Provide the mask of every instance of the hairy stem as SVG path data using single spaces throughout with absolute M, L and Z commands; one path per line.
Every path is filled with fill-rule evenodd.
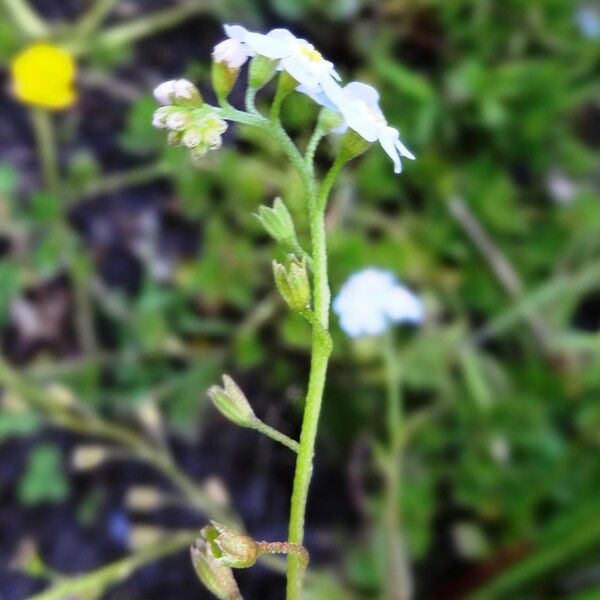
M 314 318 L 311 347 L 311 364 L 297 461 L 291 503 L 289 527 L 289 542 L 295 544 L 303 544 L 305 516 L 309 487 L 313 469 L 313 458 L 328 364 L 332 348 L 329 325 L 330 291 L 328 279 L 325 216 L 326 202 L 336 177 L 343 163 L 342 159 L 336 161 L 326 176 L 317 197 L 308 187 L 307 197 L 312 245 L 313 273 L 313 306 Z M 301 599 L 305 567 L 297 556 L 290 555 L 288 561 L 287 600 L 297 600 Z M 304 161 L 302 167 L 307 168 Z M 307 177 L 311 179 L 310 171 Z
M 299 450 L 299 443 L 288 436 L 261 421 L 257 419 L 252 428 L 273 440 L 280 443 L 297 453 Z

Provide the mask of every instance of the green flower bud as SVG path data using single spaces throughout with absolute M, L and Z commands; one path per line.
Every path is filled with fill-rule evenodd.
M 239 76 L 240 69 L 235 67 L 231 67 L 224 61 L 217 61 L 213 59 L 211 70 L 211 77 L 213 88 L 218 98 L 221 102 L 225 102 L 232 90 Z
M 260 553 L 258 544 L 250 537 L 240 533 L 222 524 L 211 520 L 212 526 L 203 527 L 201 534 L 208 545 L 208 551 L 216 559 L 218 563 L 227 567 L 236 568 L 247 568 L 254 565 Z
M 339 157 L 346 161 L 348 161 L 364 153 L 371 144 L 357 133 L 349 128 L 348 130 L 344 135 L 341 142 L 339 153 Z
M 276 198 L 272 208 L 264 206 L 260 206 L 257 214 L 254 214 L 262 224 L 269 235 L 279 242 L 287 244 L 292 247 L 298 244 L 296 233 L 292 217 L 285 204 L 280 198 Z
M 273 272 L 276 285 L 282 297 L 291 309 L 304 314 L 310 308 L 311 290 L 305 258 L 299 259 L 291 254 L 291 259 L 286 266 L 273 260 Z
M 325 133 L 328 133 L 344 124 L 344 118 L 342 114 L 338 111 L 327 108 L 323 108 L 319 114 L 318 121 L 318 125 L 319 129 Z
M 240 426 L 245 427 L 252 427 L 257 420 L 252 408 L 243 392 L 230 376 L 223 374 L 223 387 L 213 386 L 209 389 L 207 393 L 217 409 L 228 419 Z
M 249 86 L 257 90 L 262 88 L 271 80 L 275 73 L 278 61 L 260 55 L 256 55 L 251 61 L 249 67 L 248 78 Z
M 225 566 L 217 561 L 210 551 L 207 542 L 202 539 L 197 539 L 192 545 L 190 550 L 192 563 L 199 578 L 209 591 L 221 600 L 241 600 L 242 598 L 231 568 Z

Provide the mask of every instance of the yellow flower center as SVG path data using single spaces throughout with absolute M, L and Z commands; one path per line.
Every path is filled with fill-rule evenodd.
M 11 74 L 14 94 L 23 103 L 52 110 L 60 110 L 68 107 L 75 101 L 76 95 L 74 84 L 76 69 L 75 61 L 70 53 L 54 45 L 44 42 L 31 44 L 11 60 Z
M 301 44 L 299 48 L 299 52 L 310 61 L 315 63 L 319 63 L 324 60 L 322 54 L 315 49 L 313 45 L 307 43 L 305 44 Z

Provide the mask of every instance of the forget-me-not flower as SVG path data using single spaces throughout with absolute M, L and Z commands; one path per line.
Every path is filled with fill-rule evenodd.
M 421 299 L 397 280 L 393 273 L 385 270 L 374 268 L 368 268 L 352 275 L 342 287 L 333 304 L 333 310 L 339 316 L 340 325 L 349 337 L 376 336 L 383 334 L 392 323 L 402 323 L 417 324 L 421 323 L 424 317 L 424 309 Z
M 368 142 L 379 141 L 383 149 L 393 161 L 395 174 L 402 171 L 401 156 L 414 160 L 415 157 L 405 145 L 401 142 L 398 130 L 388 125 L 385 117 L 379 106 L 379 94 L 376 89 L 371 86 L 361 82 L 353 81 L 342 88 L 338 85 L 329 89 L 327 95 L 320 93 L 316 93 L 304 86 L 299 86 L 299 91 L 307 94 L 318 103 L 330 109 L 339 111 L 344 119 L 344 124 L 333 133 L 343 133 L 349 128 L 353 130 Z

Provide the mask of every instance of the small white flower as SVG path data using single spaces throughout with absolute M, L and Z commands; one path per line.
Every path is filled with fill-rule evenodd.
M 224 28 L 228 38 L 215 46 L 212 54 L 215 62 L 225 62 L 229 68 L 237 69 L 241 67 L 250 57 L 254 55 L 254 51 L 243 42 L 248 32 L 245 28 L 238 25 L 225 25 Z
M 336 133 L 343 133 L 349 127 L 370 143 L 379 141 L 383 149 L 393 161 L 395 174 L 402 171 L 401 156 L 414 160 L 414 155 L 400 140 L 398 130 L 389 126 L 379 106 L 379 94 L 376 89 L 366 84 L 354 81 L 342 88 L 334 82 L 335 87 L 328 88 L 327 95 L 316 93 L 304 86 L 300 86 L 298 90 L 308 95 L 321 105 L 331 109 L 338 110 L 344 118 L 346 124 L 334 131 Z
M 596 8 L 590 5 L 585 5 L 578 8 L 575 14 L 575 21 L 581 32 L 587 39 L 597 39 L 600 35 L 600 14 Z
M 327 94 L 334 84 L 334 80 L 339 80 L 339 76 L 335 70 L 333 63 L 326 60 L 308 41 L 296 37 L 289 31 L 285 29 L 275 29 L 266 34 L 251 32 L 240 26 L 225 26 L 226 32 L 232 40 L 236 40 L 240 46 L 235 51 L 241 53 L 245 51 L 248 57 L 257 54 L 275 60 L 279 60 L 278 69 L 287 71 L 297 82 L 315 93 L 323 91 Z M 232 51 L 233 44 L 224 50 Z
M 404 323 L 419 324 L 424 319 L 424 309 L 421 299 L 399 282 L 391 272 L 375 268 L 367 268 L 351 276 L 342 287 L 333 304 L 333 310 L 338 315 L 342 329 L 351 337 L 372 336 L 378 336 L 385 332 L 391 323 Z

